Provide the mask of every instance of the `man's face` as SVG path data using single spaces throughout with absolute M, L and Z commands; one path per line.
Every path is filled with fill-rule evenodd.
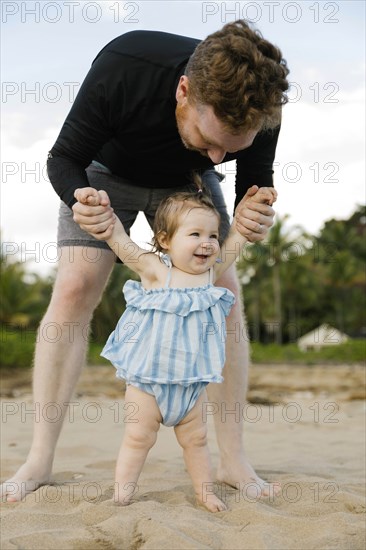
M 188 101 L 187 93 L 188 87 L 188 77 L 182 76 L 178 85 L 176 96 L 177 101 L 176 112 L 176 119 L 179 134 L 185 147 L 190 150 L 196 151 L 205 156 L 211 159 L 214 164 L 219 164 L 224 158 L 227 153 L 233 153 L 245 149 L 251 145 L 257 133 L 257 130 L 250 130 L 242 135 L 233 135 L 229 133 L 224 129 L 222 124 L 214 114 L 212 107 L 208 106 L 200 106 L 199 108 Z

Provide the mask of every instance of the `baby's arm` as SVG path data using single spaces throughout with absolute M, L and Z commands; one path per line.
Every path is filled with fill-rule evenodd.
M 215 265 L 214 269 L 215 273 L 215 279 L 219 278 L 237 258 L 248 239 L 240 234 L 236 227 L 236 220 L 234 218 L 230 231 L 221 248 L 221 263 Z M 250 200 L 259 203 L 272 205 L 277 200 L 277 193 L 275 189 L 271 187 L 260 187 L 255 194 L 250 196 Z
M 159 265 L 159 260 L 156 255 L 141 248 L 129 237 L 118 217 L 114 215 L 109 226 L 104 228 L 103 232 L 99 238 L 105 241 L 109 246 L 122 261 L 126 265 L 135 272 L 142 278 L 155 280 L 153 267 Z M 75 191 L 74 195 L 79 203 L 95 207 L 101 204 L 101 199 L 104 197 L 103 192 L 90 188 L 83 188 Z M 83 229 L 92 234 L 94 230 L 87 226 L 83 226 Z

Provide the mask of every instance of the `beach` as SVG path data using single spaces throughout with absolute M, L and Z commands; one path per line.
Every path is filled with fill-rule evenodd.
M 365 544 L 365 371 L 362 365 L 252 365 L 250 373 L 250 386 L 247 405 L 239 405 L 230 413 L 223 404 L 207 402 L 205 418 L 209 426 L 209 444 L 214 465 L 219 461 L 212 417 L 219 414 L 224 423 L 228 414 L 235 414 L 235 420 L 243 425 L 248 457 L 259 475 L 268 481 L 281 481 L 282 495 L 259 499 L 245 486 L 234 488 L 218 483 L 202 488 L 208 492 L 213 491 L 227 503 L 227 511 L 212 514 L 195 505 L 193 489 L 183 461 L 182 453 L 171 428 L 161 427 L 156 444 L 150 452 L 137 486 L 133 488 L 133 503 L 125 507 L 117 506 L 113 500 L 114 467 L 125 423 L 133 420 L 133 409 L 123 407 L 124 384 L 114 378 L 114 368 L 97 366 L 85 368 L 71 403 L 58 446 L 51 483 L 40 488 L 20 503 L 1 503 L 1 549 L 109 550 L 116 549 L 235 549 L 258 550 L 363 549 Z M 30 445 L 33 421 L 43 415 L 50 423 L 58 416 L 57 406 L 51 403 L 42 410 L 33 405 L 30 388 L 31 372 L 21 371 L 4 372 L 2 381 L 1 480 L 7 479 L 23 463 Z

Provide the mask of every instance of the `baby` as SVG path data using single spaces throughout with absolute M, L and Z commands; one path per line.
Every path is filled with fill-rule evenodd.
M 234 295 L 227 289 L 213 285 L 234 261 L 247 241 L 237 230 L 234 219 L 227 238 L 221 246 L 219 233 L 220 217 L 210 198 L 203 190 L 194 193 L 177 193 L 162 201 L 156 213 L 154 225 L 154 252 L 147 252 L 131 240 L 119 219 L 115 218 L 113 231 L 106 243 L 126 265 L 140 276 L 141 282 L 127 281 L 123 289 L 126 301 L 126 309 L 104 347 L 102 355 L 110 360 L 117 369 L 117 376 L 126 380 L 125 403 L 133 405 L 133 413 L 127 423 L 116 466 L 115 483 L 115 501 L 124 505 L 129 504 L 148 453 L 155 442 L 160 425 L 173 426 L 192 480 L 197 502 L 212 512 L 223 511 L 227 506 L 211 491 L 204 491 L 214 481 L 207 441 L 207 426 L 202 417 L 202 405 L 207 399 L 205 387 L 209 383 L 220 383 L 225 359 L 225 320 L 234 302 Z M 250 200 L 272 205 L 277 195 L 273 188 L 260 188 Z M 88 204 L 88 188 L 76 190 L 75 197 L 81 202 Z

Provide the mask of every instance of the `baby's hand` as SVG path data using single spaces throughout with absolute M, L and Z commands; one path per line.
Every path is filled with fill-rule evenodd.
M 79 203 L 90 206 L 100 206 L 98 205 L 109 206 L 109 199 L 107 194 L 103 191 L 98 191 L 91 187 L 86 187 L 84 188 L 76 189 L 74 193 L 74 197 Z
M 98 191 L 91 187 L 87 187 L 75 190 L 74 196 L 77 201 L 72 208 L 74 221 L 85 231 L 92 235 L 99 240 L 105 240 L 109 239 L 113 232 L 115 221 L 115 216 L 110 204 L 109 198 L 106 192 L 102 190 Z
M 258 189 L 258 190 L 251 198 L 254 202 L 271 205 L 272 207 L 273 203 L 277 200 L 277 191 L 272 187 L 262 187 Z

